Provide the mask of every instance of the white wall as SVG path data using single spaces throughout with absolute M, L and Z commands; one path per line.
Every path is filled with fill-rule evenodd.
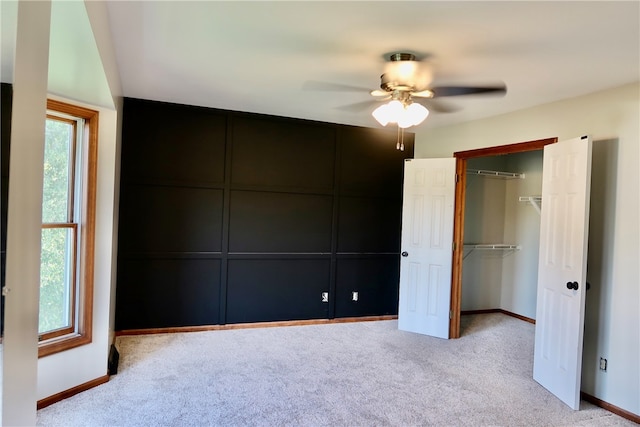
M 93 331 L 92 343 L 39 359 L 37 397 L 41 399 L 106 375 L 108 353 L 113 334 L 113 308 L 112 300 L 115 285 L 117 218 L 117 185 L 119 181 L 119 153 L 121 105 L 120 86 L 108 25 L 106 8 L 103 2 L 54 2 L 52 13 L 52 58 L 58 58 L 50 64 L 49 77 L 49 97 L 99 111 L 99 121 L 96 205 L 96 228 L 94 272 Z M 74 85 L 64 76 L 70 67 L 80 74 L 93 74 L 81 84 Z M 62 34 L 70 16 L 75 20 L 75 30 L 69 33 Z M 66 49 L 55 42 L 64 41 L 67 45 Z M 66 61 L 59 60 L 61 55 Z
M 467 168 L 510 172 L 524 174 L 525 179 L 501 179 L 468 174 L 467 179 L 464 236 L 465 243 L 499 243 L 519 245 L 521 250 L 465 250 L 462 277 L 461 310 L 501 309 L 534 319 L 536 312 L 538 252 L 539 244 L 540 214 L 530 204 L 517 201 L 520 196 L 541 195 L 542 150 L 535 151 L 496 156 L 473 158 L 468 160 Z
M 56 0 L 51 7 L 51 21 L 48 2 L 20 2 L 16 42 L 16 71 L 14 79 L 11 164 L 7 264 L 7 286 L 21 284 L 6 301 L 3 373 L 3 425 L 35 425 L 36 401 L 103 376 L 107 373 L 108 348 L 111 341 L 116 248 L 118 163 L 122 104 L 119 78 L 107 23 L 106 7 L 103 2 L 91 2 L 85 7 L 85 2 L 65 2 Z M 91 344 L 42 358 L 37 359 L 37 339 L 40 237 L 41 209 L 32 207 L 42 203 L 42 156 L 44 140 L 44 115 L 47 97 L 74 103 L 99 111 L 97 205 L 94 277 L 93 339 Z M 63 64 L 75 73 L 89 73 L 91 83 L 69 87 L 66 73 L 49 69 L 57 64 Z M 38 104 L 42 110 L 42 126 L 33 126 Z M 66 25 L 65 20 L 71 12 L 77 25 Z M 23 201 L 38 198 L 40 202 L 27 204 Z M 19 71 L 20 58 L 25 58 L 23 70 Z M 37 267 L 26 265 L 33 260 Z M 31 286 L 23 286 L 28 278 Z M 105 93 L 112 93 L 112 98 L 105 97 Z M 27 240 L 27 235 L 38 236 Z M 89 26 L 89 15 L 93 18 Z
M 93 1 L 85 1 L 86 10 L 107 83 L 113 100 L 113 104 L 117 115 L 116 133 L 115 140 L 111 141 L 114 145 L 114 181 L 112 231 L 111 245 L 112 249 L 111 280 L 111 287 L 109 303 L 109 343 L 114 342 L 116 280 L 117 268 L 117 241 L 119 217 L 118 212 L 119 200 L 122 126 L 123 97 L 120 77 L 109 24 L 109 17 L 106 1 Z M 106 300 L 102 300 L 99 304 L 106 304 Z
M 9 290 L 5 300 L 5 326 L 3 344 L 3 397 L 2 425 L 36 425 L 36 380 L 40 268 L 40 254 L 42 214 L 42 190 L 47 78 L 49 47 L 49 27 L 51 6 L 49 2 L 20 2 L 18 6 L 13 95 L 8 212 L 7 217 L 7 244 L 5 286 Z
M 487 244 L 504 243 L 505 201 L 505 180 L 473 175 L 468 175 L 467 179 L 465 208 L 464 239 L 464 244 Z M 479 310 L 500 308 L 500 302 L 502 283 L 503 257 L 503 251 L 473 250 L 466 249 L 464 253 L 462 276 L 461 310 Z M 505 171 L 504 156 L 469 159 L 467 169 L 476 169 Z
M 97 110 L 99 114 L 99 122 L 96 206 L 96 229 L 94 275 L 93 328 L 92 343 L 38 359 L 38 379 L 37 394 L 38 400 L 106 375 L 107 371 L 107 360 L 110 341 L 110 307 L 112 282 L 113 244 L 114 192 L 116 151 L 117 117 L 116 111 L 74 101 L 74 104 Z M 56 96 L 50 96 L 50 98 L 68 102 L 69 100 Z
M 540 195 L 542 187 L 542 166 L 543 154 L 541 150 L 514 154 L 507 156 L 507 171 L 524 173 L 525 179 L 506 180 L 505 215 L 505 242 L 520 245 L 521 249 L 505 257 L 503 264 L 502 283 L 500 302 L 500 308 L 532 319 L 536 318 L 537 280 L 538 258 L 540 235 L 540 215 L 531 204 L 517 201 L 520 196 L 527 196 Z
M 587 303 L 582 390 L 598 398 L 636 414 L 640 414 L 640 251 L 640 191 L 640 83 L 636 82 L 616 88 L 495 117 L 462 124 L 433 129 L 417 129 L 415 155 L 418 158 L 451 156 L 454 151 L 500 145 L 557 136 L 560 141 L 587 134 L 591 135 L 594 141 L 593 176 L 604 179 L 592 182 L 589 264 L 588 278 L 593 286 L 587 297 Z M 607 372 L 598 371 L 597 364 L 600 356 L 608 358 L 609 364 Z

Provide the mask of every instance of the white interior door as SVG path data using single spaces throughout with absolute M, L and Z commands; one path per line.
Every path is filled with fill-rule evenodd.
M 590 181 L 592 144 L 590 137 L 582 137 L 545 146 L 544 160 L 537 301 L 534 360 L 534 379 L 572 408 L 579 409 L 584 320 Z
M 454 207 L 455 193 L 455 157 L 442 159 L 409 159 L 405 161 L 401 246 L 398 324 L 398 329 L 449 339 L 449 331 Z

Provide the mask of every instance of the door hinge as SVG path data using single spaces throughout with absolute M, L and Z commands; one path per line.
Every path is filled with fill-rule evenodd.
M 460 176 L 461 175 L 457 174 L 455 176 L 455 182 L 458 183 L 459 181 Z
M 456 242 L 454 242 L 456 241 L 452 242 L 452 251 L 454 251 L 455 253 L 456 247 Z
M 453 318 L 453 314 L 452 310 L 450 310 L 449 317 L 451 320 Z

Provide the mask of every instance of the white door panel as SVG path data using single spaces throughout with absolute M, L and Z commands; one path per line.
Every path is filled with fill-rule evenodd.
M 398 325 L 399 329 L 448 339 L 452 262 L 453 222 L 455 191 L 455 168 L 456 162 L 454 158 L 445 159 L 409 159 L 405 161 L 405 171 L 403 201 L 402 236 L 400 274 Z
M 592 139 L 584 137 L 545 146 L 544 160 L 538 281 L 534 361 L 534 379 L 574 409 L 579 409 L 586 283 L 586 271 Z

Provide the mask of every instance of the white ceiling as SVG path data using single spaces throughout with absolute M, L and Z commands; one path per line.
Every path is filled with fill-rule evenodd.
M 503 81 L 508 87 L 507 96 L 469 96 L 445 98 L 462 110 L 447 114 L 433 113 L 420 127 L 439 126 L 508 112 L 604 89 L 640 80 L 640 2 L 576 2 L 486 2 L 482 1 L 366 2 L 195 1 L 114 1 L 106 3 L 124 96 L 372 127 L 378 126 L 367 110 L 356 112 L 344 111 L 339 107 L 371 99 L 367 91 L 379 87 L 385 54 L 408 51 L 426 58 L 436 71 L 433 85 L 473 85 Z M 362 91 L 332 92 L 305 89 L 305 82 L 316 81 L 360 87 Z
M 504 81 L 509 89 L 505 97 L 468 96 L 446 99 L 463 109 L 455 113 L 431 115 L 422 126 L 434 126 L 494 115 L 640 80 L 640 2 L 284 2 L 148 2 L 110 2 L 108 6 L 113 37 L 125 96 L 366 126 L 378 126 L 368 111 L 346 112 L 337 107 L 370 99 L 368 92 L 325 92 L 304 90 L 303 85 L 310 80 L 357 86 L 369 90 L 379 87 L 385 53 L 408 51 L 428 55 L 436 70 L 435 84 L 471 84 Z

